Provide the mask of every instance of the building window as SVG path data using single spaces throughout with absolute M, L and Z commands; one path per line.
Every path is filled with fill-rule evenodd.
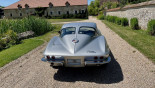
M 61 13 L 62 12 L 58 11 L 58 14 L 61 15 Z
M 53 15 L 53 12 L 50 12 L 51 15 Z
M 20 16 L 22 16 L 22 13 L 20 13 Z
M 81 13 L 84 14 L 85 12 L 85 10 L 81 10 Z
M 67 11 L 67 15 L 69 15 L 69 11 Z
M 78 13 L 76 9 L 75 12 L 76 15 Z
M 25 4 L 26 11 L 27 10 L 29 9 L 29 5 L 27 4 Z
M 12 13 L 10 13 L 10 17 L 12 17 Z
M 18 4 L 17 8 L 18 6 L 18 10 L 21 10 L 22 8 L 21 4 Z
M 50 9 L 51 7 L 52 9 L 53 5 L 50 1 L 49 6 Z
M 68 1 L 65 3 L 68 8 L 70 5 L 70 3 Z

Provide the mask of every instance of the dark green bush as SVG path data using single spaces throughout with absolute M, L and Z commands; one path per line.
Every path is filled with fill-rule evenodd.
M 99 14 L 97 18 L 100 20 L 104 20 L 105 18 L 105 16 L 101 14 L 100 15 Z
M 132 29 L 137 30 L 139 29 L 138 20 L 137 18 L 132 18 L 130 21 L 130 25 Z
M 115 23 L 119 25 L 121 25 L 121 18 L 117 17 Z
M 121 21 L 121 25 L 124 26 L 128 26 L 129 24 L 128 23 L 128 19 L 126 18 L 122 18 Z
M 110 15 L 106 16 L 105 18 L 107 21 L 115 23 L 117 18 L 116 16 L 108 16 Z
M 149 20 L 147 27 L 148 25 L 148 31 L 150 35 L 155 35 L 155 20 L 154 19 L 150 21 Z

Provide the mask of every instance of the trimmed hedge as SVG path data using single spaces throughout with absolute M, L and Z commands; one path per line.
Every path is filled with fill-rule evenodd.
M 105 17 L 106 20 L 110 22 L 116 23 L 116 24 L 124 26 L 128 26 L 129 25 L 128 20 L 127 18 L 120 18 L 116 16 L 109 16 L 109 15 Z
M 121 25 L 121 18 L 117 17 L 115 23 L 119 25 Z
M 132 29 L 137 30 L 139 29 L 138 20 L 137 18 L 132 18 L 130 21 L 130 25 Z
M 155 37 L 155 20 L 154 19 L 148 22 L 148 31 L 150 35 L 154 35 Z
M 107 21 L 115 23 L 115 21 L 117 17 L 115 16 L 107 16 L 106 19 Z
M 121 25 L 124 26 L 128 26 L 129 24 L 128 23 L 128 19 L 126 18 L 122 18 L 121 21 Z

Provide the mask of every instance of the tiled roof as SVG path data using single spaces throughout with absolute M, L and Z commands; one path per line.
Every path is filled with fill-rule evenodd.
M 23 9 L 24 7 L 25 9 L 25 4 L 28 4 L 29 6 L 29 8 L 44 7 L 49 7 L 49 5 L 50 1 L 53 5 L 54 6 L 66 6 L 66 2 L 68 1 L 71 6 L 76 5 L 87 5 L 87 0 L 21 0 L 3 9 L 17 9 L 18 7 L 16 6 L 21 5 Z

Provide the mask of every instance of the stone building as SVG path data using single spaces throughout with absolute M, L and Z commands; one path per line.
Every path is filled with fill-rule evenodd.
M 4 8 L 0 6 L 0 20 L 4 14 L 4 12 L 2 8 Z
M 4 8 L 3 11 L 4 9 L 4 14 L 6 18 L 19 18 L 26 17 L 30 15 L 34 15 L 36 14 L 36 10 L 40 8 L 42 8 L 43 11 L 44 9 L 43 16 L 60 16 L 64 14 L 72 14 L 85 13 L 87 10 L 87 5 L 88 7 L 87 0 L 21 0 L 9 6 Z

